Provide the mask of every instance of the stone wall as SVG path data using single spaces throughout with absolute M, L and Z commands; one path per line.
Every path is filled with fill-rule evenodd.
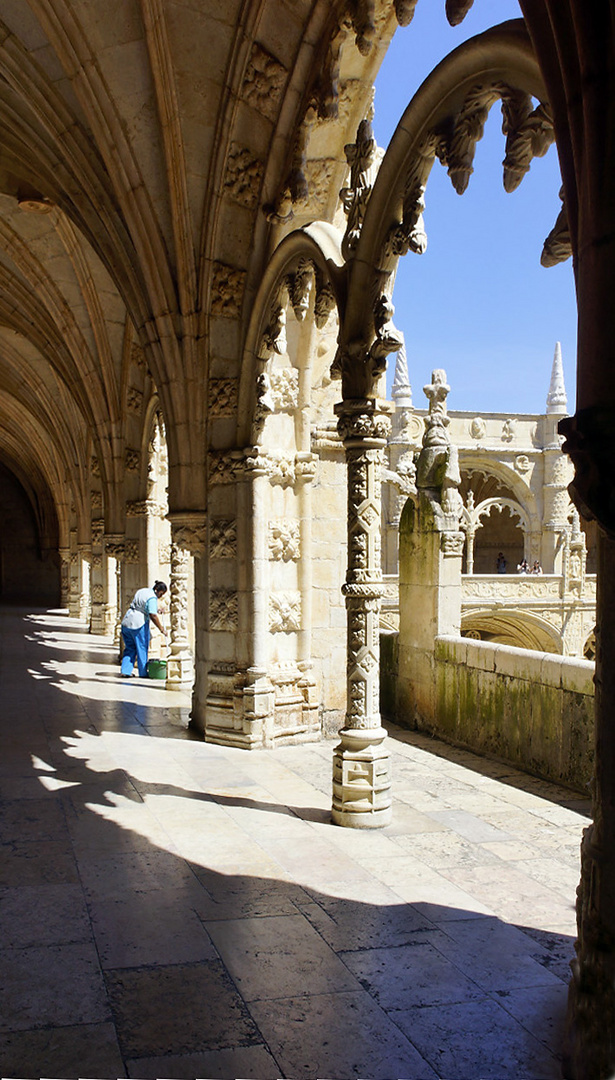
M 411 717 L 399 702 L 404 699 L 396 690 L 398 659 L 397 635 L 387 634 L 382 637 L 381 701 L 383 712 L 401 725 L 428 731 L 445 740 L 507 761 L 519 768 L 586 793 L 592 773 L 594 714 L 594 662 L 444 635 L 436 637 L 433 670 L 435 708 L 431 719 L 415 710 Z

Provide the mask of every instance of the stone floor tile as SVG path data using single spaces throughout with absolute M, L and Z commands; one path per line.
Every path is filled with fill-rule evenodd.
M 528 987 L 498 991 L 496 997 L 497 1003 L 519 1022 L 540 1042 L 544 1044 L 555 1056 L 560 1055 L 564 1041 L 564 1035 L 568 988 L 564 982 L 548 986 Z
M 446 834 L 439 834 L 437 845 L 428 834 L 416 835 L 399 838 L 399 846 L 434 869 L 450 866 L 461 866 L 479 864 L 497 866 L 498 858 L 494 853 L 486 849 L 485 845 L 480 843 L 473 843 L 465 839 L 455 832 L 446 831 Z
M 206 923 L 206 927 L 222 959 L 245 1000 L 249 1002 L 256 1000 L 324 993 L 336 990 L 355 990 L 359 987 L 355 978 L 302 914 L 291 916 L 276 916 Z
M 430 816 L 472 843 L 479 843 L 510 840 L 509 834 L 487 823 L 475 815 L 455 809 L 450 811 L 431 811 Z
M 80 863 L 80 872 L 86 896 L 92 900 L 102 900 L 120 896 L 123 892 L 148 894 L 157 890 L 179 889 L 199 891 L 197 880 L 190 867 L 173 853 L 150 848 L 143 851 L 121 851 L 99 857 L 81 858 Z
M 4 949 L 0 950 L 0 967 L 2 974 L 0 985 L 0 1031 L 5 1032 L 24 1030 L 38 1026 L 62 1026 L 102 1022 L 109 1020 L 109 1006 L 97 955 L 93 944 L 78 943 L 43 947 Z
M 550 954 L 537 943 L 534 950 L 528 947 L 528 937 L 515 927 L 507 925 L 497 918 L 484 918 L 464 921 L 460 920 L 448 923 L 438 943 L 439 950 L 461 970 L 471 974 L 471 978 L 486 992 L 501 991 L 519 987 L 550 986 L 559 981 L 550 969 L 548 962 Z
M 303 909 L 304 913 L 314 927 L 336 952 L 366 949 L 382 946 L 398 946 L 412 943 L 426 933 L 434 930 L 434 924 L 411 905 L 379 906 L 352 901 L 323 897 L 321 901 Z
M 369 1080 L 437 1080 L 438 1076 L 413 1045 L 388 1018 L 368 994 L 359 991 L 354 993 L 335 993 L 253 1002 L 250 1009 L 273 1054 L 283 1070 L 283 1075 L 296 1080 L 313 1080 L 316 1076 L 344 1080 L 354 1077 L 363 1077 Z
M 478 1000 L 424 1008 L 390 1012 L 391 1017 L 433 1067 L 439 1077 L 449 1080 L 550 1080 L 561 1080 L 561 1062 L 541 1043 L 514 1020 L 506 1010 L 493 1000 L 484 998 Z
M 81 884 L 63 884 L 40 884 L 0 889 L 0 941 L 4 948 L 59 944 L 73 942 L 85 942 L 90 940 L 91 929 Z
M 126 892 L 115 898 L 91 902 L 90 909 L 93 930 L 102 968 L 106 969 L 158 965 L 169 965 L 217 959 L 217 953 L 199 918 L 187 903 L 185 894 L 177 891 L 156 889 L 151 892 L 132 893 Z
M 428 834 L 446 831 L 446 826 L 436 821 L 425 813 L 400 800 L 396 792 L 393 807 L 393 817 L 392 824 L 386 827 L 386 835 L 391 838 L 400 835 L 404 836 L 424 833 Z
M 184 1055 L 171 1055 L 156 1058 L 129 1060 L 127 1064 L 127 1075 L 135 1080 L 158 1080 L 163 1077 L 167 1080 L 184 1080 L 188 1077 L 194 1077 L 203 1080 L 214 1077 L 218 1080 L 235 1080 L 240 1077 L 244 1080 L 275 1080 L 282 1075 L 277 1063 L 265 1046 L 261 1045 L 222 1049 Z
M 531 952 L 532 957 L 560 979 L 566 985 L 570 982 L 571 976 L 570 965 L 575 956 L 576 927 L 572 918 L 567 925 L 560 926 L 551 922 L 548 929 L 543 929 L 532 926 L 520 925 L 518 927 L 526 937 L 537 943 L 540 947 L 538 952 Z
M 112 971 L 106 974 L 107 987 L 120 1044 L 125 1059 L 146 1058 L 201 1052 L 207 1050 L 261 1043 L 261 1039 L 244 1003 L 220 961 L 207 961 L 201 963 Z
M 30 1076 L 44 1077 L 48 1080 L 64 1080 L 75 1075 L 77 1062 L 80 1076 L 94 1077 L 98 1080 L 117 1080 L 126 1076 L 113 1023 L 101 1023 L 14 1032 L 3 1035 L 0 1045 L 0 1074 L 4 1077 L 23 1077 L 25 1072 Z
M 55 841 L 16 841 L 0 845 L 0 888 L 13 886 L 63 883 L 78 883 L 79 877 L 73 852 L 69 839 Z
M 376 948 L 345 953 L 344 961 L 362 985 L 384 1009 L 400 1009 L 472 1000 L 484 997 L 484 992 L 475 981 L 447 959 L 434 943 L 439 942 L 443 936 L 442 932 L 434 929 L 428 936 L 429 940 L 397 947 Z
M 520 860 L 533 858 L 538 853 L 531 846 L 518 840 L 512 840 L 483 843 L 482 847 L 506 862 L 510 861 L 513 862 Z
M 15 840 L 26 841 L 51 841 L 62 839 L 66 834 L 66 823 L 62 806 L 57 798 L 52 797 L 12 801 L 0 803 L 0 843 L 6 843 Z

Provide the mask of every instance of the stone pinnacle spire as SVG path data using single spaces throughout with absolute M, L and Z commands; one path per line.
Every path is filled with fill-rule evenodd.
M 546 403 L 546 415 L 554 414 L 567 415 L 567 399 L 564 381 L 564 377 L 560 341 L 556 342 L 551 375 L 550 385 Z
M 412 409 L 412 393 L 409 380 L 405 342 L 402 340 L 402 344 L 396 355 L 396 362 L 394 378 L 392 389 L 392 397 L 397 410 L 408 409 Z

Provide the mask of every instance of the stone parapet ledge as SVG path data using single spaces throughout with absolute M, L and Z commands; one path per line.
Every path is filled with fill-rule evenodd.
M 452 634 L 441 634 L 436 640 L 434 655 L 437 661 L 460 664 L 477 669 L 524 680 L 528 683 L 535 683 L 593 696 L 593 677 L 597 665 L 591 660 L 582 660 L 577 657 L 562 657 L 553 652 L 535 652 L 530 649 L 519 649 L 511 645 L 494 645 L 490 642 L 475 642 L 465 637 L 456 637 Z
M 480 642 L 451 635 L 439 635 L 435 642 L 435 660 L 462 665 L 560 689 L 593 696 L 595 665 L 594 661 L 485 642 Z

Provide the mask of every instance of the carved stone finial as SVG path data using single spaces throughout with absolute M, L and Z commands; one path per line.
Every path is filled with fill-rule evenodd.
M 412 409 L 412 393 L 409 378 L 405 342 L 402 335 L 402 343 L 397 353 L 395 371 L 391 395 L 397 410 L 408 409 Z
M 448 445 L 450 441 L 446 429 L 450 422 L 447 412 L 446 401 L 450 388 L 446 381 L 446 372 L 442 369 L 432 370 L 432 381 L 422 389 L 429 400 L 429 413 L 426 419 L 426 428 L 423 440 L 423 447 L 441 445 Z
M 550 384 L 546 404 L 546 414 L 551 416 L 553 414 L 562 415 L 567 415 L 567 398 L 564 381 L 564 375 L 562 361 L 561 346 L 560 341 L 556 342 L 553 361 Z

